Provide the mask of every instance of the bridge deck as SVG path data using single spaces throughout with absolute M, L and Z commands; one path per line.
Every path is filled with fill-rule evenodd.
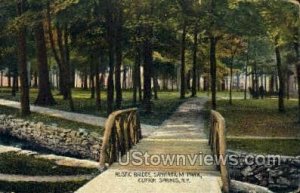
M 77 193 L 90 193 L 101 192 L 126 193 L 139 192 L 154 193 L 158 192 L 171 193 L 177 192 L 192 193 L 221 193 L 221 185 L 220 174 L 214 165 L 205 165 L 203 161 L 205 155 L 211 155 L 211 151 L 208 144 L 204 130 L 204 123 L 201 117 L 201 109 L 205 101 L 200 99 L 193 99 L 181 105 L 177 111 L 165 122 L 162 128 L 153 133 L 150 137 L 144 139 L 128 153 L 128 155 L 123 156 L 122 161 L 125 164 L 128 159 L 132 160 L 126 165 L 118 163 L 113 164 L 109 169 L 78 190 Z M 160 158 L 160 162 L 156 161 Z

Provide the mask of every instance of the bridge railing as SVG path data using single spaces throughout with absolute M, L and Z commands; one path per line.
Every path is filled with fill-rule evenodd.
M 230 178 L 228 166 L 226 160 L 226 151 L 227 145 L 226 147 L 225 126 L 225 121 L 221 114 L 215 111 L 211 111 L 211 126 L 210 130 L 209 143 L 212 149 L 214 157 L 216 159 L 218 159 L 218 161 L 216 160 L 217 166 L 221 173 L 221 177 L 223 185 L 223 191 L 227 193 L 229 192 L 230 188 Z
M 142 137 L 139 114 L 136 107 L 131 109 L 122 110 L 111 113 L 105 124 L 105 130 L 103 138 L 103 141 L 100 154 L 100 169 L 105 170 L 107 165 L 110 165 L 118 160 L 119 156 L 123 155 L 130 150 L 132 146 L 138 143 Z

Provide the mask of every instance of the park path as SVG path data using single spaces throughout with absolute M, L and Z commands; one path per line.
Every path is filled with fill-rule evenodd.
M 83 114 L 70 112 L 43 107 L 32 105 L 30 107 L 32 112 L 42 114 L 53 117 L 59 118 L 76 122 L 81 123 L 83 123 L 95 126 L 99 126 L 103 127 L 105 124 L 106 118 L 101 117 L 92 115 Z M 0 99 L 0 105 L 18 109 L 20 109 L 20 104 L 19 102 L 2 99 Z M 141 126 L 143 130 L 143 135 L 146 136 L 150 135 L 156 128 L 157 130 L 157 126 L 146 125 L 142 124 Z
M 166 164 L 150 164 L 152 159 L 140 156 L 144 161 L 137 165 L 132 162 L 125 165 L 118 163 L 113 164 L 110 168 L 81 188 L 76 193 L 110 192 L 121 193 L 143 192 L 150 193 L 162 192 L 167 193 L 181 192 L 188 193 L 221 193 L 221 187 L 220 174 L 214 165 L 204 165 L 198 158 L 194 164 L 188 161 L 184 164 L 178 160 L 172 163 Z M 149 137 L 145 138 L 131 150 L 127 157 L 126 155 L 122 158 L 125 162 L 128 157 L 132 160 L 136 160 L 137 158 L 132 157 L 134 152 L 138 152 L 144 155 L 157 156 L 179 155 L 184 157 L 200 155 L 200 151 L 204 155 L 211 154 L 211 150 L 208 144 L 207 136 L 205 134 L 203 117 L 200 111 L 207 99 L 193 98 L 182 104 L 177 110 L 169 119 L 165 121 L 161 128 L 152 133 Z

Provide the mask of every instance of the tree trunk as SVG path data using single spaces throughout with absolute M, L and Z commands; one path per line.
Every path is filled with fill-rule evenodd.
M 216 98 L 216 94 L 217 78 L 217 74 L 216 57 L 216 47 L 217 41 L 215 37 L 210 37 L 210 69 L 211 83 L 212 101 L 211 103 L 213 111 L 214 109 L 215 111 L 217 107 Z
M 12 92 L 11 93 L 13 97 L 15 97 L 17 92 L 17 90 L 18 84 L 17 86 L 18 82 L 17 84 L 18 80 L 18 76 L 17 69 L 14 69 L 13 76 L 13 80 L 12 91 L 11 89 Z
M 158 100 L 158 92 L 159 88 L 158 77 L 156 72 L 154 68 L 152 68 L 153 79 L 154 93 L 154 99 L 157 100 Z
M 290 78 L 289 71 L 287 71 L 287 73 L 286 78 L 287 76 L 286 83 L 286 97 L 288 101 L 290 98 Z
M 267 91 L 267 74 L 265 74 L 264 77 L 264 82 L 265 94 Z
M 270 93 L 274 93 L 274 86 L 275 78 L 273 77 L 275 77 L 273 73 L 271 76 L 271 77 L 269 85 L 270 89 L 269 90 Z
M 107 6 L 109 6 L 109 8 L 107 8 L 106 17 L 106 32 L 108 45 L 109 65 L 109 72 L 107 84 L 107 115 L 111 114 L 113 112 L 114 96 L 114 73 L 115 65 L 114 67 L 115 59 L 114 61 L 115 55 L 115 48 L 114 39 L 115 41 L 114 33 L 114 29 L 115 31 L 113 13 L 111 2 L 107 1 Z
M 36 70 L 34 73 L 34 80 L 33 87 L 36 88 L 38 87 L 38 74 Z
M 152 109 L 151 104 L 152 93 L 151 92 L 151 81 L 152 73 L 151 71 L 153 63 L 153 53 L 151 39 L 152 41 L 152 35 L 153 31 L 152 26 L 146 26 L 145 29 L 145 33 L 147 37 L 145 39 L 143 44 L 144 56 L 144 100 L 143 102 L 146 113 L 151 113 Z
M 185 79 L 185 59 L 186 43 L 186 32 L 187 34 L 186 30 L 187 26 L 185 19 L 184 20 L 183 25 L 183 29 L 181 45 L 181 67 L 180 78 L 181 83 L 180 87 L 181 85 L 180 94 L 180 98 L 183 99 L 185 98 L 185 89 L 186 91 L 185 84 L 186 86 Z
M 2 89 L 3 85 L 3 71 L 1 71 L 0 74 L 0 86 Z
M 8 73 L 7 77 L 8 81 L 8 87 L 11 88 L 11 71 L 12 70 L 8 69 Z
M 294 44 L 294 48 L 296 53 L 297 60 L 296 69 L 297 77 L 298 93 L 298 122 L 300 122 L 300 50 L 299 45 L 300 39 L 299 35 L 300 37 L 300 28 L 297 28 L 296 31 Z
M 137 98 L 138 84 L 138 72 L 139 74 L 138 68 L 140 68 L 140 55 L 138 47 L 136 50 L 135 62 L 133 71 L 132 75 L 134 76 L 132 76 L 133 82 L 133 103 L 135 106 L 137 102 Z
M 95 79 L 96 73 L 95 68 L 96 68 L 94 64 L 92 63 L 94 62 L 92 59 L 90 66 L 90 81 L 91 97 L 89 98 L 94 99 L 95 97 Z
M 126 91 L 127 87 L 127 69 L 123 64 L 123 76 L 122 85 L 123 89 L 125 89 Z
M 246 57 L 245 72 L 245 80 L 244 95 L 244 100 L 247 100 L 248 83 L 248 72 L 249 58 L 249 47 L 250 41 L 248 44 L 247 56 Z
M 139 94 L 139 100 L 140 102 L 142 101 L 142 97 L 141 80 L 141 70 L 140 72 L 141 64 L 141 54 L 142 56 L 141 50 L 141 46 L 138 39 L 139 39 L 141 35 L 140 28 L 137 28 L 136 31 L 136 41 L 135 50 L 136 48 L 135 57 L 135 62 L 132 75 L 133 79 L 133 104 L 135 105 L 137 101 L 137 94 Z
M 217 39 L 212 33 L 209 38 L 210 38 L 210 70 L 211 88 L 212 96 L 211 105 L 213 110 L 216 110 L 217 106 L 216 95 L 217 89 L 216 91 L 217 81 L 217 72 L 216 51 Z M 210 25 L 211 29 L 210 29 L 213 33 L 215 26 L 215 18 L 214 18 L 216 10 L 216 2 L 217 1 L 213 0 L 211 2 L 211 11 L 210 9 L 211 17 L 211 21 Z M 208 94 L 209 96 L 209 91 Z
M 255 85 L 256 89 L 255 87 L 256 93 L 256 98 L 259 99 L 259 77 L 257 64 L 255 61 Z
M 278 78 L 278 73 L 277 76 L 276 74 L 274 78 L 275 80 L 275 91 L 278 92 L 279 92 Z
M 69 38 L 68 27 L 66 26 L 64 26 L 64 33 L 62 33 L 63 31 L 58 26 L 58 43 L 60 50 L 62 60 L 63 60 L 61 68 L 63 72 L 63 84 L 65 85 L 63 89 L 64 94 L 63 92 L 64 99 L 68 100 L 69 102 L 69 107 L 71 111 L 75 111 L 74 106 L 72 95 L 72 89 L 71 91 L 72 86 L 71 73 L 70 56 L 69 43 Z
M 247 93 L 248 87 L 247 89 L 248 85 L 248 61 L 246 64 L 245 78 L 244 93 L 244 100 L 247 100 Z
M 201 68 L 199 67 L 197 71 L 198 71 L 197 75 L 198 73 L 197 80 L 197 89 L 200 93 L 201 89 L 201 76 L 202 78 L 201 73 Z
M 100 83 L 99 72 L 99 68 L 101 61 L 102 56 L 100 56 L 99 61 L 100 62 L 96 62 L 95 67 L 95 84 L 96 100 L 96 106 L 97 110 L 101 110 L 101 90 Z
M 231 105 L 233 104 L 232 99 L 232 94 L 233 80 L 233 67 L 234 57 L 233 55 L 231 59 L 230 70 L 230 78 L 229 93 L 229 104 Z
M 26 116 L 30 115 L 30 111 L 29 92 L 29 84 L 28 80 L 27 63 L 26 42 L 26 31 L 25 27 L 21 27 L 21 28 L 18 32 L 18 62 L 20 74 L 21 86 L 20 102 L 21 104 L 21 116 Z M 21 1 L 17 1 L 17 13 L 20 17 L 23 13 L 25 8 L 25 1 L 23 0 L 19 0 Z
M 114 92 L 114 82 L 113 78 L 114 72 L 114 52 L 112 47 L 111 46 L 113 45 L 110 45 L 109 52 L 109 69 L 108 81 L 107 90 L 107 115 L 108 115 L 113 112 Z
M 123 60 L 122 45 L 122 31 L 123 27 L 122 18 L 123 14 L 122 13 L 121 8 L 119 8 L 118 13 L 116 32 L 116 57 L 115 76 L 115 80 L 116 98 L 116 108 L 119 109 L 121 108 L 122 102 L 122 96 L 121 77 L 121 68 Z
M 62 33 L 60 28 L 59 27 L 55 28 L 57 29 L 57 42 L 59 49 L 60 57 L 57 50 L 56 49 L 54 38 L 52 30 L 51 20 L 50 7 L 50 1 L 48 1 L 47 4 L 47 18 L 48 32 L 51 48 L 53 55 L 58 66 L 59 71 L 58 84 L 60 92 L 63 96 L 63 97 L 65 101 L 68 97 L 66 81 L 66 74 L 64 66 L 66 65 L 65 62 L 65 55 L 63 50 Z
M 140 104 L 143 100 L 143 97 L 142 84 L 141 69 L 140 71 L 141 66 L 141 62 L 140 65 L 138 69 L 138 88 L 139 100 Z
M 240 90 L 240 73 L 238 73 L 240 72 L 236 73 L 237 83 L 236 88 L 239 92 Z
M 63 96 L 64 100 L 67 100 L 68 98 L 68 87 L 67 83 L 69 78 L 67 74 L 67 69 L 66 56 L 66 52 L 65 48 L 63 44 L 63 33 L 62 29 L 58 26 L 57 27 L 57 42 L 59 49 L 60 54 L 60 58 L 61 62 L 57 64 L 59 64 L 59 73 L 60 79 L 59 77 L 60 83 L 60 91 Z
M 298 58 L 297 70 L 296 68 L 297 72 L 297 78 L 298 92 L 298 112 L 299 110 L 298 115 L 298 120 L 300 123 L 300 55 Z
M 279 96 L 278 104 L 278 108 L 279 112 L 285 112 L 284 97 L 285 93 L 285 85 L 283 69 L 281 61 L 281 56 L 280 49 L 278 43 L 279 38 L 278 35 L 275 39 L 275 51 L 277 64 L 277 68 L 279 80 L 279 91 L 278 98 Z
M 190 79 L 191 81 L 191 73 L 190 69 L 187 73 L 186 78 L 186 91 L 187 93 L 190 89 L 191 91 Z
M 197 60 L 198 44 L 198 30 L 197 23 L 194 30 L 194 38 L 193 55 L 193 71 L 192 78 L 193 76 L 192 81 L 192 93 L 191 97 L 196 97 L 197 93 L 197 80 L 198 82 L 197 75 Z
M 51 88 L 49 78 L 48 60 L 47 55 L 47 51 L 44 33 L 44 29 L 43 24 L 44 23 L 40 22 L 35 26 L 34 32 L 35 36 L 37 53 L 38 69 L 39 82 L 38 87 L 38 94 L 37 98 L 35 102 L 36 105 L 44 106 L 48 106 L 55 105 L 56 103 L 51 92 Z
M 86 71 L 84 75 L 83 78 L 84 76 L 83 83 L 83 88 L 84 90 L 88 90 L 88 76 Z

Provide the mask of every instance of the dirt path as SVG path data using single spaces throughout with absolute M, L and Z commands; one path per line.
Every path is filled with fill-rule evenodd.
M 95 126 L 99 126 L 103 127 L 105 124 L 106 118 L 96 116 L 92 115 L 83 114 L 57 110 L 54 109 L 32 105 L 30 107 L 32 112 L 43 114 L 49 116 L 68 120 L 76 122 L 83 123 Z M 20 103 L 18 102 L 2 99 L 0 99 L 0 105 L 6 106 L 8 107 L 20 109 Z M 158 128 L 158 126 L 144 125 L 143 123 L 141 126 L 143 130 L 143 134 L 144 136 L 148 136 Z

